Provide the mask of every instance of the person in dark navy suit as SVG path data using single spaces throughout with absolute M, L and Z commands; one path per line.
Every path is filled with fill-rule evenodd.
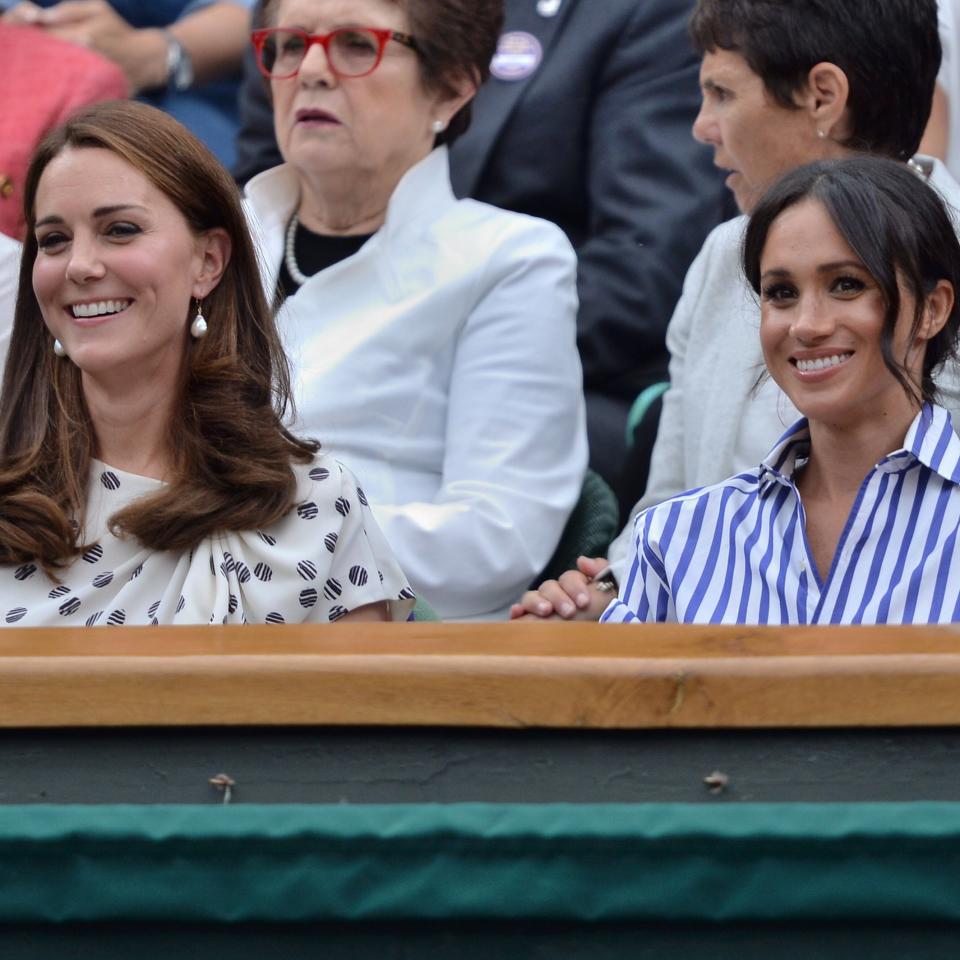
M 451 149 L 451 173 L 456 193 L 554 221 L 565 231 L 579 254 L 579 343 L 584 372 L 592 466 L 616 484 L 625 449 L 624 429 L 631 402 L 644 387 L 666 378 L 665 331 L 688 267 L 710 229 L 732 213 L 721 176 L 712 166 L 710 150 L 692 140 L 691 127 L 699 107 L 698 63 L 685 29 L 692 2 L 683 0 L 506 0 L 504 28 L 490 78 L 475 98 L 472 127 Z M 269 102 L 254 63 L 249 58 L 241 101 L 242 125 L 235 173 L 239 183 L 280 162 L 274 139 Z

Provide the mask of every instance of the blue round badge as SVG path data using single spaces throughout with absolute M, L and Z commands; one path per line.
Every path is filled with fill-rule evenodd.
M 497 50 L 491 62 L 491 74 L 498 79 L 506 81 L 517 81 L 525 79 L 532 75 L 540 65 L 543 55 L 543 49 L 538 39 L 530 33 L 519 31 L 503 33 L 499 39 Z

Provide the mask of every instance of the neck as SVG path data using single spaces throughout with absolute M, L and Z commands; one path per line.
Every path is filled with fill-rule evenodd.
M 172 397 L 168 382 L 112 383 L 95 380 L 85 374 L 83 378 L 84 395 L 93 425 L 98 458 L 123 471 L 160 480 L 168 479 L 172 466 L 169 432 L 172 415 Z
M 311 232 L 329 235 L 367 235 L 375 233 L 384 223 L 389 202 L 400 181 L 409 169 L 428 155 L 429 150 L 421 156 L 407 157 L 377 169 L 357 167 L 353 169 L 315 172 L 298 168 L 301 192 L 297 214 L 301 223 Z
M 881 415 L 867 422 L 861 422 L 852 427 L 810 420 L 811 457 L 801 476 L 803 492 L 814 492 L 827 499 L 848 499 L 855 496 L 870 470 L 888 454 L 902 447 L 907 432 L 918 410 L 911 404 L 902 412 L 888 416 Z

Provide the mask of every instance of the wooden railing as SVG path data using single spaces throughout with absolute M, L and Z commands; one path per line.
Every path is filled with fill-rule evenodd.
M 240 725 L 445 725 L 449 726 L 607 728 L 960 725 L 960 629 L 950 627 L 774 628 L 553 624 L 424 624 L 307 626 L 54 629 L 0 630 L 0 727 Z

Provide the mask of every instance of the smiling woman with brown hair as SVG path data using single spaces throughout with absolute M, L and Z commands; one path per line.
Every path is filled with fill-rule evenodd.
M 204 146 L 175 121 L 153 108 L 127 101 L 98 106 L 75 117 L 43 141 L 29 168 L 25 189 L 26 236 L 13 330 L 0 403 L 0 563 L 0 613 L 8 623 L 169 623 L 326 621 L 348 615 L 379 619 L 406 615 L 411 595 L 350 474 L 313 442 L 292 436 L 281 423 L 290 402 L 287 365 L 257 278 L 256 260 L 233 182 Z

